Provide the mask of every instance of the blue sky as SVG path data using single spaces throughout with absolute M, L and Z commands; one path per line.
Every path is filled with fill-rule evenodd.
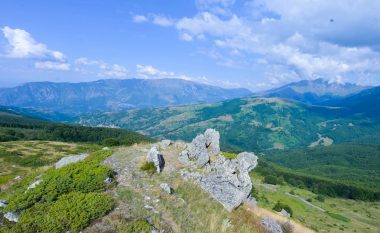
M 124 0 L 102 1 L 98 0 L 36 1 L 2 0 L 0 6 L 0 87 L 13 86 L 32 81 L 79 82 L 110 78 L 180 78 L 225 87 L 246 87 L 252 90 L 261 90 L 303 79 L 323 78 L 339 82 L 353 82 L 365 85 L 378 85 L 380 81 L 380 1 L 366 0 L 338 0 L 334 1 L 308 0 L 248 0 L 244 1 L 232 0 L 149 0 L 130 1 Z

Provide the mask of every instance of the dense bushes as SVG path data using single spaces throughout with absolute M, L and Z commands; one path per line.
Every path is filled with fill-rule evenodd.
M 114 203 L 111 197 L 98 193 L 91 193 L 69 192 L 71 193 L 60 196 L 54 203 L 50 204 L 41 202 L 36 204 L 31 208 L 28 209 L 21 214 L 19 223 L 15 227 L 14 232 L 39 232 L 43 233 L 66 232 L 68 231 L 73 232 L 78 232 L 90 223 L 90 221 L 104 215 L 114 207 Z
M 93 127 L 56 123 L 46 121 L 15 114 L 5 114 L 0 110 L 0 141 L 29 140 L 46 140 L 70 142 L 92 142 L 100 144 L 104 144 L 109 146 L 114 145 L 132 145 L 130 144 L 151 140 L 140 134 L 122 129 L 109 128 Z
M 291 207 L 283 203 L 278 201 L 273 208 L 273 210 L 274 210 L 278 212 L 279 212 L 283 210 L 284 210 L 291 216 L 293 215 L 293 211 L 292 211 Z
M 105 181 L 106 177 L 113 177 L 113 171 L 108 167 L 99 163 L 112 153 L 110 150 L 106 151 L 102 150 L 92 154 L 83 161 L 67 165 L 59 169 L 52 168 L 38 178 L 43 181 L 33 189 L 26 190 L 28 185 L 37 179 L 33 177 L 26 177 L 22 186 L 15 189 L 8 201 L 10 203 L 4 210 L 20 213 L 20 221 L 10 228 L 10 232 L 67 232 L 65 231 L 77 232 L 89 224 L 90 221 L 103 215 L 112 209 L 114 205 L 112 198 L 108 196 L 98 193 L 106 190 L 108 186 Z
M 332 197 L 340 197 L 344 198 L 362 200 L 371 201 L 380 200 L 380 191 L 365 188 L 347 184 L 332 180 L 322 177 L 314 176 L 292 171 L 292 170 L 277 166 L 269 162 L 265 161 L 265 159 L 261 159 L 257 167 L 254 171 L 264 176 L 264 180 L 269 176 L 282 177 L 281 179 L 294 186 L 305 188 L 309 189 L 315 193 L 324 195 Z

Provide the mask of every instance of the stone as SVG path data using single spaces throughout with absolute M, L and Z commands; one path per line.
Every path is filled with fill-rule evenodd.
M 80 154 L 78 155 L 68 156 L 61 159 L 55 164 L 55 168 L 58 169 L 69 164 L 78 162 L 87 158 L 88 154 Z
M 107 147 L 103 147 L 102 150 L 109 150 L 111 148 Z
M 29 186 L 27 189 L 27 190 L 32 189 L 33 189 L 43 182 L 43 179 L 42 181 L 41 179 L 36 181 L 30 185 Z
M 5 218 L 10 221 L 14 222 L 18 222 L 19 220 L 19 216 L 11 212 L 8 212 L 4 214 L 4 218 Z
M 163 169 L 165 165 L 165 161 L 162 154 L 161 155 L 156 146 L 153 146 L 150 150 L 147 155 L 147 162 L 153 162 L 156 167 L 157 171 L 157 173 L 160 173 Z
M 261 221 L 262 226 L 265 228 L 266 233 L 283 233 L 283 231 L 281 225 L 276 221 L 270 218 L 263 218 Z
M 161 141 L 160 140 L 159 145 L 160 149 L 163 149 L 164 150 L 168 148 L 172 143 L 172 141 L 167 139 L 165 139 Z
M 113 183 L 112 182 L 112 178 L 111 177 L 107 177 L 104 181 L 104 183 L 109 184 Z
M 207 150 L 208 148 L 209 154 L 210 156 L 217 155 L 220 153 L 220 146 L 219 142 L 220 140 L 220 136 L 219 132 L 214 129 L 207 129 L 204 134 Z
M 179 161 L 184 164 L 191 164 L 196 166 L 200 168 L 209 163 L 210 156 L 214 156 L 220 154 L 220 148 L 219 143 L 220 137 L 219 132 L 213 129 L 207 129 L 204 134 L 197 135 L 192 141 L 188 148 L 180 153 L 179 157 Z
M 172 193 L 172 188 L 166 183 L 161 183 L 160 186 L 161 189 L 167 193 L 170 194 Z
M 221 203 L 228 211 L 231 211 L 245 201 L 246 201 L 250 194 L 252 188 L 252 184 L 249 173 L 257 164 L 257 157 L 252 153 L 243 152 L 238 155 L 236 159 L 226 159 L 220 155 L 209 167 L 210 172 L 206 175 L 201 177 L 197 183 L 199 184 L 202 189 L 211 194 L 211 196 Z
M 284 209 L 283 208 L 280 212 L 283 216 L 288 217 L 290 217 L 290 214 Z
M 8 202 L 4 200 L 0 200 L 0 207 L 6 207 L 8 204 Z
M 13 179 L 16 180 L 21 180 L 22 177 L 21 176 L 17 176 Z

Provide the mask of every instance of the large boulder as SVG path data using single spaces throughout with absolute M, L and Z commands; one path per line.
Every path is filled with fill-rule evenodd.
M 201 186 L 200 187 L 209 193 L 225 207 L 229 211 L 231 211 L 245 201 L 249 196 L 252 188 L 252 184 L 249 173 L 257 164 L 257 157 L 252 153 L 243 152 L 235 159 L 230 160 L 223 157 L 218 157 L 218 159 L 211 164 L 210 172 L 206 175 L 201 177 L 197 183 Z
M 4 214 L 4 218 L 8 220 L 9 221 L 14 222 L 18 222 L 19 220 L 19 216 L 11 212 L 8 212 Z
M 165 161 L 163 155 L 158 151 L 157 147 L 153 146 L 149 151 L 147 155 L 147 162 L 153 162 L 157 170 L 157 173 L 160 173 L 163 169 L 165 165 Z
M 207 129 L 204 134 L 201 134 L 195 137 L 187 149 L 181 152 L 179 157 L 179 161 L 184 164 L 190 164 L 194 165 L 198 167 L 202 167 L 209 162 L 211 156 L 220 154 L 219 138 L 220 140 L 219 132 L 213 129 Z
M 80 154 L 78 155 L 68 156 L 61 159 L 55 164 L 55 168 L 58 169 L 69 164 L 78 162 L 82 160 L 83 160 L 88 157 L 88 154 Z

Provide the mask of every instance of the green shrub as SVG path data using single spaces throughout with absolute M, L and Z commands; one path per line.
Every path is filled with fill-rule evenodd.
M 234 159 L 238 156 L 237 155 L 236 153 L 228 152 L 224 152 L 222 153 L 225 158 L 230 159 Z
M 140 169 L 143 171 L 145 171 L 149 174 L 151 174 L 151 175 L 156 173 L 157 169 L 154 164 L 153 162 L 145 162 L 141 167 Z
M 9 205 L 5 208 L 8 210 L 22 210 L 32 206 L 39 201 L 52 202 L 56 200 L 60 195 L 74 191 L 87 193 L 88 192 L 105 191 L 106 185 L 104 181 L 107 177 L 111 177 L 113 172 L 110 168 L 104 165 L 100 165 L 100 163 L 104 158 L 113 152 L 107 151 L 100 151 L 89 156 L 86 160 L 79 162 L 67 165 L 59 169 L 50 169 L 40 178 L 44 181 L 35 188 L 25 192 L 26 188 L 21 189 L 10 198 Z
M 264 182 L 268 184 L 272 184 L 275 185 L 280 184 L 280 183 L 277 177 L 276 177 L 272 175 L 269 175 L 264 177 Z
M 103 145 L 111 147 L 112 146 L 118 146 L 122 143 L 120 143 L 120 139 L 114 138 L 106 138 L 108 139 L 104 139 L 102 143 Z
M 350 222 L 350 219 L 346 217 L 339 214 L 334 213 L 330 212 L 326 212 L 329 216 L 335 219 L 345 222 Z
M 16 232 L 39 232 L 43 233 L 68 232 L 66 231 L 74 232 L 78 232 L 89 224 L 93 220 L 99 218 L 114 208 L 114 202 L 112 198 L 106 195 L 97 193 L 86 193 L 72 192 L 61 196 L 53 204 L 45 203 L 36 203 L 33 207 L 28 209 L 21 214 L 19 222 L 15 225 L 14 230 Z
M 121 232 L 136 233 L 149 233 L 151 230 L 151 225 L 145 220 L 133 220 L 122 226 Z
M 293 216 L 293 212 L 290 206 L 287 205 L 279 201 L 278 201 L 274 207 L 273 206 L 273 210 L 278 211 L 276 212 L 280 212 L 283 209 L 287 211 L 290 215 L 291 216 Z
M 324 202 L 325 200 L 325 196 L 323 195 L 317 195 L 315 199 L 321 202 Z

